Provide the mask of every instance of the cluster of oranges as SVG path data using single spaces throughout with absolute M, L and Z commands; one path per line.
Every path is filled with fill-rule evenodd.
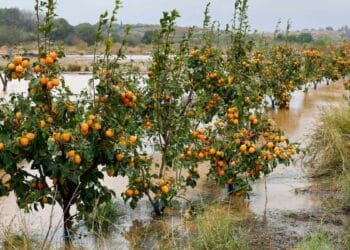
M 127 107 L 132 107 L 133 109 L 136 105 L 137 98 L 135 94 L 132 93 L 134 92 L 128 91 L 120 94 L 120 99 L 123 104 Z
M 24 78 L 25 74 L 27 71 L 30 64 L 29 59 L 24 59 L 20 56 L 15 56 L 12 62 L 7 65 L 7 68 L 10 73 L 11 80 L 12 79 L 20 79 Z

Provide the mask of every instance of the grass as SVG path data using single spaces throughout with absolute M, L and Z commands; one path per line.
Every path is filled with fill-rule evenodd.
M 117 201 L 113 200 L 111 201 L 103 204 L 95 209 L 93 213 L 84 215 L 84 222 L 86 226 L 90 231 L 90 229 L 98 236 L 103 236 L 109 233 L 111 228 L 114 224 L 115 224 L 117 219 L 124 214 L 121 208 L 121 206 Z
M 310 138 L 310 143 L 308 147 L 310 156 L 306 161 L 309 167 L 309 172 L 312 177 L 323 177 L 327 179 L 341 191 L 341 205 L 346 206 L 350 205 L 350 106 L 341 106 L 339 107 L 330 107 L 324 110 L 317 125 L 314 129 Z
M 333 250 L 337 249 L 335 245 L 332 242 L 331 238 L 327 233 L 323 232 L 318 232 L 309 235 L 303 239 L 298 248 L 298 249 L 303 250 Z
M 311 156 L 308 162 L 311 167 L 310 172 L 312 176 L 317 177 L 325 176 L 330 177 L 338 177 L 346 173 L 350 172 L 350 107 L 341 106 L 343 107 L 331 107 L 324 110 L 317 125 L 313 131 L 311 137 L 311 141 L 308 147 Z
M 249 237 L 247 232 L 243 229 L 242 220 L 233 210 L 229 208 L 225 208 L 221 206 L 214 206 L 212 207 L 208 207 L 204 212 L 200 214 L 194 219 L 195 231 L 192 236 L 190 240 L 191 249 L 249 249 Z
M 22 249 L 24 250 L 37 249 L 41 246 L 39 242 L 31 238 L 27 230 L 21 228 L 19 232 L 18 233 L 18 228 L 15 233 L 15 231 L 9 227 L 4 227 L 1 229 L 2 247 L 1 249 L 7 250 L 12 249 Z

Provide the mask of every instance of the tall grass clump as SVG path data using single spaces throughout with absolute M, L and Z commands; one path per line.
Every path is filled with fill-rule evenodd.
M 323 177 L 328 179 L 335 184 L 339 188 L 342 197 L 341 201 L 341 205 L 348 207 L 350 204 L 350 107 L 346 106 L 341 106 L 339 107 L 330 107 L 324 110 L 317 124 L 312 133 L 308 149 L 310 154 L 307 161 L 309 168 L 312 177 Z
M 308 161 L 310 168 L 310 172 L 313 177 L 340 177 L 350 173 L 350 107 L 340 106 L 342 107 L 330 107 L 325 109 L 322 114 L 311 135 L 310 142 L 308 148 L 310 155 Z
M 91 213 L 85 214 L 84 217 L 84 221 L 87 228 L 91 230 L 98 236 L 103 236 L 107 234 L 111 231 L 110 230 L 117 221 L 117 220 L 120 216 L 124 215 L 124 211 L 123 211 L 121 206 L 117 201 L 113 200 L 112 201 L 104 203 L 104 204 L 98 207 Z
M 190 240 L 191 248 L 196 249 L 249 249 L 249 240 L 248 233 L 244 231 L 241 219 L 238 218 L 231 209 L 224 209 L 221 207 L 210 207 L 200 214 L 194 219 L 195 231 Z
M 297 249 L 304 250 L 335 250 L 336 248 L 332 242 L 331 238 L 330 237 L 327 233 L 323 232 L 317 232 L 319 233 L 315 233 L 311 234 L 304 238 Z

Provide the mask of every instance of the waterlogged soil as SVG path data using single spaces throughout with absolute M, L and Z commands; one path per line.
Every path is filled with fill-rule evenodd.
M 252 249 L 295 249 L 302 238 L 313 232 L 325 231 L 329 233 L 341 249 L 341 236 L 350 226 L 350 211 L 339 206 L 337 190 L 327 184 L 308 178 L 301 160 L 297 160 L 289 167 L 278 167 L 274 173 L 254 184 L 252 192 L 248 201 L 238 201 L 234 198 L 227 196 L 226 191 L 207 181 L 205 175 L 207 164 L 200 165 L 199 171 L 203 174 L 196 189 L 189 189 L 177 207 L 166 210 L 164 216 L 160 218 L 153 215 L 152 209 L 146 200 L 141 200 L 139 206 L 134 210 L 123 204 L 119 196 L 120 208 L 124 214 L 115 222 L 108 235 L 103 237 L 90 233 L 81 225 L 76 225 L 74 245 L 84 249 L 158 249 L 169 248 L 169 241 L 180 244 L 171 244 L 172 248 L 186 248 L 179 243 L 188 240 L 189 236 L 195 232 L 196 227 L 195 222 L 196 214 L 200 213 L 201 204 L 205 204 L 206 208 L 222 203 L 223 209 L 227 207 L 227 203 L 240 203 L 236 216 L 241 219 L 241 225 L 249 236 L 250 245 Z M 311 90 L 307 93 L 296 92 L 293 96 L 289 110 L 278 110 L 272 111 L 268 114 L 285 130 L 289 138 L 293 141 L 301 142 L 302 146 L 306 146 L 307 138 L 324 107 L 331 105 L 339 105 L 347 103 L 343 97 L 345 93 L 342 83 L 338 82 L 327 86 L 323 84 L 319 86 L 317 90 Z M 14 195 L 0 198 L 0 215 L 2 228 L 9 224 L 16 229 L 20 228 L 41 240 L 51 225 L 57 231 L 51 230 L 53 247 L 58 247 L 62 245 L 62 226 L 59 222 L 62 217 L 60 207 L 48 208 L 27 214 L 23 214 L 17 207 Z M 68 84 L 76 94 L 85 87 L 90 75 L 64 75 Z M 111 178 L 106 176 L 104 182 L 118 194 L 125 190 L 127 180 L 120 178 Z M 8 92 L 26 91 L 27 86 L 25 82 L 9 84 Z M 185 200 L 192 200 L 191 204 Z

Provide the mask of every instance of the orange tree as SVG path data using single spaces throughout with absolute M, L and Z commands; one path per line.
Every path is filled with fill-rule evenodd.
M 289 143 L 288 139 L 283 135 L 283 131 L 272 121 L 266 116 L 263 98 L 266 93 L 265 82 L 258 78 L 262 68 L 263 54 L 259 51 L 253 52 L 254 44 L 247 35 L 249 27 L 247 14 L 248 2 L 244 0 L 237 0 L 235 4 L 235 11 L 232 28 L 227 31 L 230 37 L 228 50 L 219 52 L 222 58 L 213 65 L 212 72 L 204 81 L 211 86 L 204 94 L 221 102 L 211 115 L 211 124 L 206 123 L 205 128 L 194 131 L 201 145 L 199 153 L 203 154 L 206 159 L 210 160 L 209 175 L 223 185 L 228 184 L 229 192 L 239 195 L 246 195 L 251 189 L 251 181 L 259 178 L 262 173 L 266 175 L 271 172 L 279 163 L 289 165 L 292 155 L 298 151 L 297 146 Z M 294 58 L 288 59 L 290 63 L 287 69 L 289 74 L 293 74 L 295 70 Z M 204 108 L 205 113 L 209 111 Z
M 24 76 L 29 80 L 28 94 L 12 94 L 8 101 L 2 98 L 0 114 L 0 164 L 3 172 L 7 177 L 0 189 L 0 196 L 8 195 L 11 190 L 15 192 L 19 207 L 26 210 L 35 209 L 46 204 L 59 204 L 63 211 L 65 235 L 67 236 L 72 224 L 71 208 L 74 204 L 79 214 L 90 212 L 97 206 L 111 199 L 114 193 L 102 184 L 105 171 L 109 176 L 126 175 L 140 160 L 137 156 L 137 147 L 141 140 L 135 135 L 139 125 L 137 120 L 134 116 L 137 105 L 136 95 L 131 92 L 133 84 L 132 79 L 125 77 L 123 73 L 119 72 L 118 60 L 106 65 L 112 68 L 105 68 L 108 58 L 108 48 L 103 60 L 97 64 L 96 69 L 100 66 L 100 71 L 95 70 L 95 78 L 99 80 L 98 84 L 93 87 L 94 96 L 90 96 L 86 91 L 81 92 L 78 96 L 73 94 L 66 85 L 62 76 L 59 60 L 63 55 L 62 51 L 57 51 L 47 39 L 49 32 L 51 31 L 55 5 L 54 1 L 37 1 L 36 9 L 39 17 L 40 10 L 47 9 L 43 24 L 38 21 L 39 31 L 39 59 L 30 64 L 23 66 L 24 60 L 17 56 L 8 66 L 8 76 L 20 78 Z M 116 7 L 111 18 L 112 23 L 115 19 L 115 14 L 120 4 L 117 0 Z M 107 23 L 106 15 L 101 15 L 101 27 Z M 110 38 L 106 37 L 106 46 L 110 46 Z M 100 39 L 104 35 L 97 33 Z
M 301 75 L 301 62 L 299 57 L 292 47 L 290 47 L 287 45 L 279 45 L 267 50 L 269 51 L 263 63 L 264 66 L 261 72 L 261 80 L 265 85 L 265 94 L 270 97 L 273 109 L 277 104 L 279 108 L 288 108 L 291 99 L 291 95 L 301 84 L 303 79 Z

